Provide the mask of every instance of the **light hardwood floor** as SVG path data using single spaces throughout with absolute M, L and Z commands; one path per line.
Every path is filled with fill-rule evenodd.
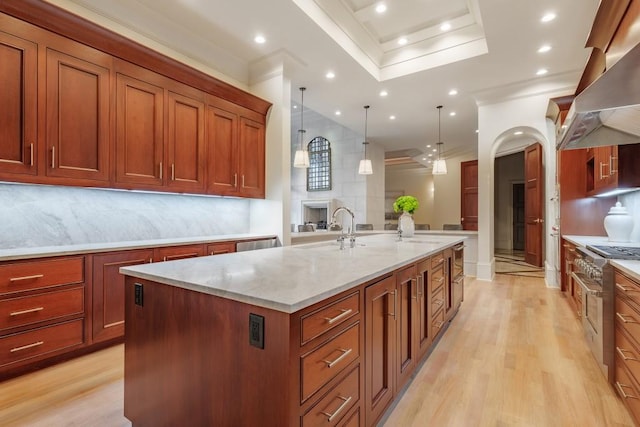
M 582 337 L 579 324 L 559 291 L 547 289 L 539 278 L 498 275 L 493 282 L 483 282 L 467 279 L 463 306 L 431 355 L 419 370 L 397 405 L 390 411 L 382 424 L 386 427 L 411 426 L 581 426 L 634 426 L 629 415 L 599 370 Z M 121 345 L 0 384 L 0 426 L 47 426 L 118 427 L 131 425 L 123 416 L 123 346 Z

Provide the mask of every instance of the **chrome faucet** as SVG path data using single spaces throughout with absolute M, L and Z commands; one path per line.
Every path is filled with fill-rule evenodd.
M 331 218 L 331 222 L 329 228 L 336 225 L 336 217 L 339 212 L 343 211 L 348 213 L 351 217 L 351 226 L 347 235 L 344 234 L 344 229 L 341 236 L 337 239 L 340 244 L 340 249 L 344 249 L 344 238 L 349 237 L 350 244 L 350 248 L 355 248 L 355 227 L 354 225 L 355 221 L 355 217 L 353 212 L 349 208 L 345 207 L 339 207 L 334 210 Z

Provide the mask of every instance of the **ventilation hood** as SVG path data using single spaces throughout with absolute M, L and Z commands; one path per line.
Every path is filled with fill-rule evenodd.
M 640 143 L 640 44 L 638 44 L 575 98 L 567 115 L 564 128 L 559 138 L 558 149 L 571 149 L 635 143 Z

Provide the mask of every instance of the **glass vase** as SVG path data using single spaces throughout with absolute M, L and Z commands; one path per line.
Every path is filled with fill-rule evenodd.
M 398 226 L 402 233 L 402 237 L 410 237 L 414 235 L 415 228 L 415 224 L 413 218 L 411 214 L 405 211 L 400 216 L 398 222 Z

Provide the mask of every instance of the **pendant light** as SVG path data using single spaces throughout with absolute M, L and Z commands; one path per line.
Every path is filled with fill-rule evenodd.
M 307 89 L 304 87 L 300 87 L 301 97 L 301 110 L 300 114 L 301 122 L 300 129 L 298 130 L 299 136 L 299 149 L 295 151 L 294 162 L 294 168 L 308 168 L 310 163 L 309 160 L 309 156 L 308 152 L 305 148 L 304 140 L 304 136 L 305 132 L 303 124 L 304 104 L 304 91 Z
M 442 175 L 447 174 L 447 168 L 446 164 L 445 159 L 441 158 L 441 154 L 443 142 L 441 140 L 441 126 L 440 122 L 442 105 L 437 106 L 438 112 L 438 131 L 437 154 L 437 158 L 433 165 L 432 175 Z
M 364 105 L 365 113 L 365 120 L 364 143 L 363 141 L 364 149 L 364 156 L 362 160 L 360 160 L 359 166 L 358 173 L 362 175 L 369 175 L 373 174 L 372 165 L 371 160 L 367 158 L 367 147 L 369 143 L 367 140 L 367 114 L 370 107 L 369 105 Z

